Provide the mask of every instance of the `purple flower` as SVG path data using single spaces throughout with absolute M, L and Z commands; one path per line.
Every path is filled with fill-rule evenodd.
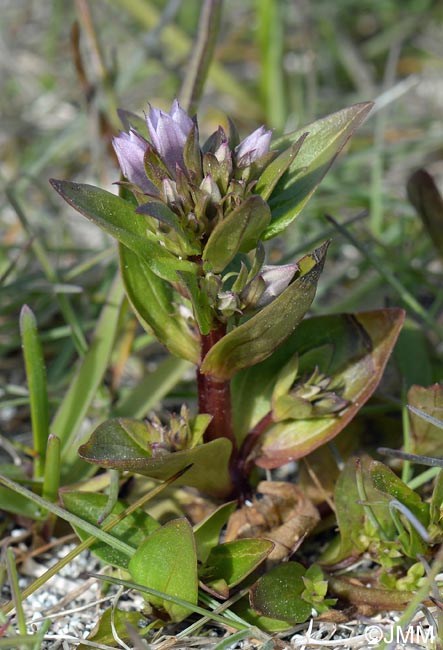
M 114 138 L 112 144 L 118 159 L 121 170 L 128 181 L 140 188 L 143 192 L 151 194 L 158 194 L 156 188 L 147 178 L 144 165 L 144 157 L 148 144 L 146 140 L 136 131 L 132 129 L 128 133 L 122 132 Z
M 285 290 L 292 280 L 299 267 L 297 263 L 277 266 L 264 265 L 260 273 L 260 278 L 265 282 L 265 289 L 256 303 L 256 307 L 262 308 L 271 302 Z
M 147 118 L 147 124 L 152 143 L 174 177 L 177 164 L 184 172 L 183 149 L 189 134 L 194 125 L 193 121 L 179 105 L 178 101 L 174 100 L 170 112 L 168 113 L 150 106 L 150 112 Z
M 243 140 L 235 149 L 236 160 L 243 166 L 248 165 L 257 160 L 269 152 L 272 131 L 267 129 L 263 126 L 261 126 Z
M 270 265 L 263 266 L 260 272 L 253 277 L 244 287 L 240 295 L 241 303 L 243 309 L 260 309 L 267 306 L 285 290 L 293 280 L 299 268 L 297 263 L 278 266 Z

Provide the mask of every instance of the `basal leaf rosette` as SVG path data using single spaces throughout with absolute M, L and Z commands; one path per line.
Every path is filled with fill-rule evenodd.
M 264 468 L 274 468 L 306 455 L 338 434 L 355 415 L 376 389 L 403 322 L 405 313 L 399 309 L 385 309 L 357 314 L 345 314 L 310 318 L 302 322 L 295 331 L 277 351 L 262 363 L 241 372 L 234 378 L 232 388 L 234 420 L 234 427 L 238 440 L 248 444 L 247 440 L 256 437 L 249 460 Z

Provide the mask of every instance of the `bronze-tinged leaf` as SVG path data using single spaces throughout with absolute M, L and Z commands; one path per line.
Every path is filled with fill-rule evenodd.
M 311 502 L 296 485 L 284 482 L 276 482 L 261 481 L 256 490 L 256 496 L 250 505 L 245 505 L 230 516 L 225 536 L 225 541 L 252 537 L 265 538 L 273 541 L 275 545 L 268 558 L 268 563 L 275 564 L 290 556 L 300 545 L 304 539 L 313 529 L 319 520 L 319 515 L 317 510 Z
M 412 452 L 418 454 L 433 456 L 438 457 L 443 457 L 443 430 L 435 424 L 424 419 L 417 414 L 410 411 L 409 414 L 411 429 Z M 443 384 L 437 383 L 428 387 L 414 385 L 409 389 L 407 397 L 408 404 L 436 419 L 443 422 Z
M 330 343 L 334 344 L 335 352 L 328 368 L 320 368 L 321 372 L 334 377 L 334 383 L 342 387 L 340 395 L 350 403 L 341 413 L 310 420 L 296 420 L 276 423 L 264 434 L 256 464 L 266 468 L 275 468 L 306 455 L 333 438 L 349 423 L 358 411 L 369 398 L 377 387 L 404 320 L 404 311 L 399 309 L 387 309 L 357 314 L 315 318 L 304 322 L 304 328 L 300 334 L 299 343 L 315 347 Z M 297 349 L 298 328 L 291 343 L 292 351 Z
M 433 244 L 440 255 L 443 256 L 443 198 L 438 189 L 432 176 L 424 169 L 418 169 L 409 178 L 407 184 L 407 191 L 409 199 L 423 222 L 428 232 Z

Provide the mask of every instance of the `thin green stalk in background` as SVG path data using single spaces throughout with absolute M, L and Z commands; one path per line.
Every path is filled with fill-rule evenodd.
M 283 63 L 284 45 L 284 32 L 283 9 L 281 0 L 257 0 L 258 32 L 258 38 L 261 60 L 260 88 L 266 116 L 267 125 L 276 129 L 281 132 L 285 124 L 287 113 L 286 99 L 284 88 Z
M 196 110 L 201 97 L 213 56 L 220 24 L 222 8 L 222 0 L 205 0 L 201 9 L 199 22 L 195 44 L 188 64 L 186 70 L 186 74 L 179 95 L 180 102 L 182 106 L 188 113 L 193 114 Z
M 15 606 L 18 628 L 21 635 L 27 635 L 26 619 L 23 608 L 22 599 L 18 581 L 18 577 L 16 569 L 15 556 L 12 549 L 8 548 L 6 553 L 7 569 L 10 588 L 11 588 L 13 601 Z
M 49 411 L 46 378 L 46 369 L 40 340 L 38 335 L 36 319 L 31 309 L 26 305 L 21 309 L 20 320 L 20 327 L 27 380 L 29 389 L 33 443 L 36 454 L 33 465 L 35 479 L 43 477 L 45 463 L 46 449 L 49 433 Z

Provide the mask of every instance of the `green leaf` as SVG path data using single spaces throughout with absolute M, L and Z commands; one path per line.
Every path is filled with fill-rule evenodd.
M 309 133 L 303 133 L 298 140 L 280 154 L 267 166 L 259 178 L 253 191 L 260 195 L 264 200 L 268 200 L 279 180 L 292 164 L 302 145 Z
M 204 359 L 201 368 L 201 372 L 212 375 L 220 379 L 227 380 L 240 370 L 256 364 L 270 356 L 281 344 L 284 340 L 290 336 L 308 310 L 313 300 L 328 246 L 327 242 L 310 254 L 302 258 L 299 262 L 300 272 L 297 278 L 276 298 L 268 305 L 247 321 L 230 332 L 214 345 Z
M 183 358 L 197 364 L 200 356 L 200 345 L 185 321 L 179 314 L 174 304 L 172 286 L 150 270 L 149 264 L 124 245 L 119 245 L 121 273 L 128 298 L 140 322 L 147 331 L 152 333 L 173 355 Z
M 36 320 L 34 314 L 28 306 L 24 304 L 20 316 L 20 327 L 27 380 L 29 389 L 32 429 L 34 448 L 36 455 L 34 462 L 34 474 L 35 478 L 41 478 L 44 472 L 46 449 L 49 433 L 49 410 L 46 379 L 46 369 L 41 345 L 38 333 Z
M 361 504 L 356 482 L 356 462 L 353 457 L 346 463 L 339 476 L 334 490 L 334 502 L 336 510 L 336 518 L 339 535 L 321 556 L 321 565 L 333 565 L 347 558 L 352 557 L 356 559 L 366 550 L 366 546 L 360 537 L 364 528 L 365 512 Z M 362 458 L 362 466 L 367 462 Z
M 117 609 L 108 608 L 100 617 L 93 629 L 85 639 L 93 643 L 93 648 L 95 644 L 102 644 L 95 647 L 106 647 L 104 646 L 114 647 L 116 640 L 111 623 L 112 619 L 118 636 L 123 641 L 130 641 L 127 624 L 131 625 L 136 629 L 141 625 L 147 623 L 145 617 L 140 613 L 136 611 L 125 611 Z M 77 650 L 90 650 L 91 645 L 82 643 L 77 648 Z
M 443 495 L 443 468 L 437 476 L 435 481 L 430 507 L 430 519 L 432 523 L 436 525 L 440 525 L 442 517 Z
M 203 251 L 203 260 L 209 264 L 212 271 L 216 273 L 223 271 L 238 251 L 247 252 L 256 246 L 257 242 L 270 220 L 269 207 L 261 197 L 255 195 L 249 197 L 235 209 L 223 220 L 218 223 L 212 232 Z
M 21 516 L 35 520 L 43 520 L 45 516 L 43 509 L 24 496 L 15 492 L 8 487 L 0 486 L 0 511 L 6 512 Z M 11 479 L 22 482 L 28 482 L 29 478 L 21 467 L 12 464 L 2 463 L 1 468 L 2 474 Z
M 411 453 L 434 456 L 439 457 L 443 457 L 443 450 L 441 445 L 442 433 L 441 427 L 421 417 L 415 413 L 409 410 L 409 414 L 411 429 Z M 407 399 L 408 404 L 425 413 L 439 421 L 443 420 L 443 384 L 434 384 L 427 387 L 414 385 L 408 390 Z
M 197 605 L 198 596 L 197 559 L 194 539 L 192 529 L 188 521 L 184 519 L 176 519 L 166 524 L 152 533 L 142 544 L 135 553 L 129 564 L 129 571 L 134 580 L 145 586 L 188 601 Z M 170 618 L 174 622 L 181 621 L 191 613 L 189 609 L 158 597 L 150 595 L 146 597 L 154 607 L 166 610 Z
M 204 520 L 194 527 L 194 532 L 197 550 L 197 555 L 199 562 L 204 563 L 207 559 L 212 548 L 218 544 L 219 539 L 222 529 L 226 523 L 230 515 L 236 510 L 237 502 L 229 502 L 222 505 L 213 512 Z
M 256 582 L 250 593 L 250 603 L 254 610 L 260 615 L 285 621 L 293 625 L 304 622 L 310 617 L 312 607 L 300 596 L 305 588 L 303 577 L 307 571 L 301 564 L 294 562 L 287 562 L 275 567 Z
M 177 282 L 176 270 L 195 272 L 197 268 L 195 264 L 184 260 L 180 260 L 158 243 L 154 235 L 148 232 L 144 217 L 136 213 L 133 204 L 124 200 L 119 197 L 99 188 L 85 184 L 79 184 L 71 182 L 51 179 L 51 183 L 55 190 L 75 209 L 99 227 L 137 254 L 149 267 L 155 274 L 168 281 Z
M 405 484 L 391 469 L 382 463 L 377 461 L 372 461 L 370 468 L 370 476 L 374 486 L 378 491 L 382 492 L 399 501 L 406 506 L 425 527 L 429 524 L 429 504 L 423 502 L 419 495 Z
M 331 378 L 341 397 L 350 402 L 343 411 L 316 419 L 290 420 L 276 423 L 270 427 L 262 437 L 260 454 L 256 462 L 260 467 L 274 468 L 306 455 L 338 434 L 351 420 L 377 387 L 403 322 L 404 312 L 398 309 L 386 309 L 352 315 L 348 314 L 318 317 L 305 320 L 281 348 L 260 365 L 243 372 L 236 377 L 232 387 L 234 422 L 237 438 L 241 439 L 270 411 L 272 391 L 280 371 L 288 359 L 297 352 L 299 356 L 299 375 L 312 373 L 317 366 L 318 371 Z
M 229 460 L 231 452 L 231 442 L 225 438 L 220 438 L 193 448 L 153 457 L 149 446 L 148 429 L 144 423 L 122 418 L 105 421 L 94 431 L 88 442 L 79 449 L 80 456 L 89 462 L 108 468 L 130 471 L 161 480 L 168 478 L 189 465 L 193 465 L 183 476 L 176 480 L 176 484 L 195 487 L 210 495 L 220 497 L 226 496 L 232 489 L 229 471 Z
M 288 622 L 274 618 L 263 616 L 257 613 L 250 604 L 248 597 L 244 597 L 235 603 L 231 608 L 233 611 L 245 621 L 270 634 L 274 634 L 280 632 L 284 632 L 291 629 L 293 626 Z
M 213 319 L 213 312 L 209 304 L 208 296 L 200 287 L 197 278 L 193 274 L 185 272 L 178 272 L 179 277 L 188 290 L 193 309 L 194 315 L 198 325 L 201 334 L 205 335 L 208 334 L 212 327 Z
M 136 213 L 139 214 L 145 214 L 165 224 L 175 231 L 180 243 L 184 255 L 197 255 L 201 252 L 199 247 L 189 241 L 187 234 L 181 224 L 179 217 L 165 204 L 159 201 L 149 200 L 148 202 L 143 204 L 137 208 Z
M 63 491 L 61 496 L 64 505 L 67 510 L 92 524 L 96 525 L 107 503 L 107 495 L 78 491 Z M 112 528 L 111 534 L 137 549 L 146 537 L 160 526 L 155 519 L 140 510 L 127 516 Z M 90 550 L 98 557 L 107 563 L 124 569 L 128 567 L 129 559 L 126 555 L 100 541 L 91 544 Z M 110 516 L 106 518 L 105 522 L 124 511 L 126 507 L 122 502 L 117 502 L 113 508 Z M 73 526 L 80 540 L 85 541 L 90 535 L 77 526 Z
M 287 173 L 278 184 L 273 193 L 270 202 L 272 214 L 272 220 L 265 232 L 264 239 L 269 239 L 279 234 L 296 218 L 312 195 L 331 166 L 338 154 L 369 112 L 372 106 L 371 102 L 357 104 L 332 114 L 283 137 L 275 142 L 273 146 L 278 149 L 287 148 L 291 143 L 295 143 L 308 131 L 308 135 L 301 149 Z
M 224 581 L 228 588 L 236 586 L 247 576 L 255 570 L 268 556 L 275 546 L 270 540 L 262 539 L 252 539 L 241 539 L 216 545 L 212 549 L 205 563 L 200 572 L 200 579 L 209 586 L 216 585 L 218 581 Z

